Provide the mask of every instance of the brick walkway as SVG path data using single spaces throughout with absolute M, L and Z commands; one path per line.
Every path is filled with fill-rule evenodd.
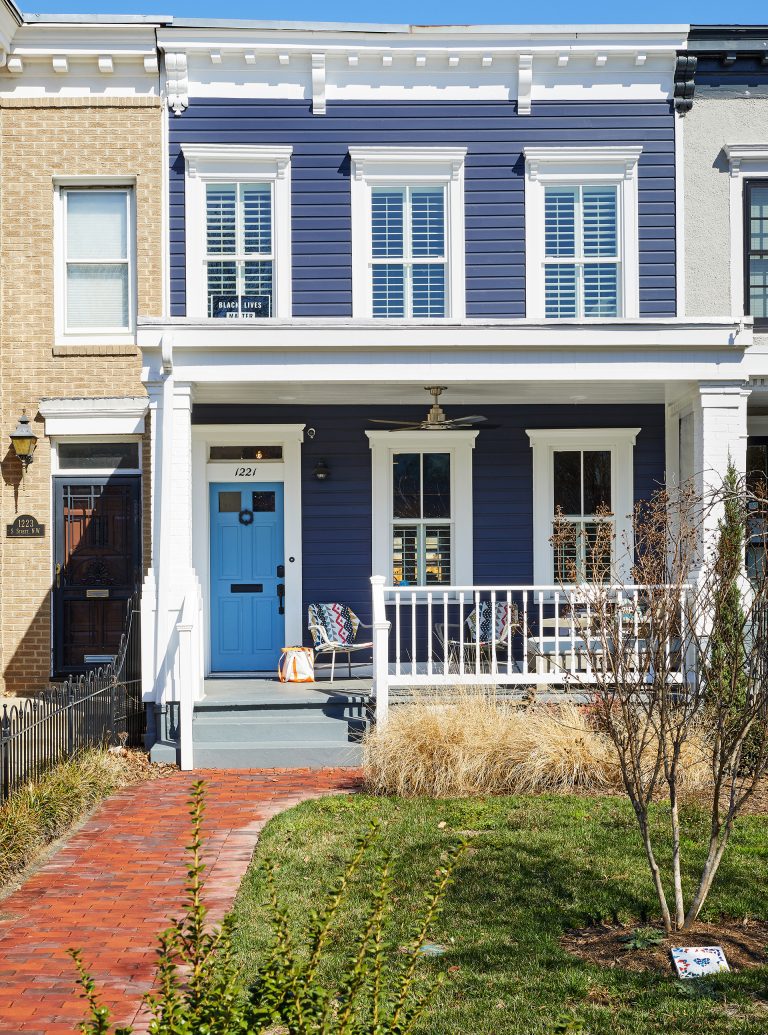
M 75 985 L 72 962 L 65 950 L 79 946 L 116 1023 L 135 1022 L 153 974 L 157 934 L 179 910 L 185 877 L 185 847 L 189 841 L 188 795 L 193 781 L 201 775 L 207 783 L 205 832 L 207 872 L 206 898 L 213 920 L 220 921 L 230 906 L 264 824 L 273 815 L 305 799 L 356 789 L 359 777 L 353 769 L 334 770 L 222 771 L 176 774 L 167 779 L 143 783 L 127 789 L 105 802 L 77 834 L 14 894 L 0 902 L 0 1035 L 74 1035 L 85 1013 Z

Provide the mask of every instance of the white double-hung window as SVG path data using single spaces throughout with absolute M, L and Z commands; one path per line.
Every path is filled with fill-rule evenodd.
M 351 163 L 353 282 L 353 316 L 393 319 L 429 319 L 464 316 L 465 308 L 463 167 L 466 150 L 462 148 L 386 148 L 363 147 L 350 149 Z
M 447 315 L 446 272 L 447 260 L 445 187 L 441 185 L 425 186 L 406 185 L 401 187 L 374 186 L 371 190 L 371 240 L 372 316 L 377 317 L 443 317 Z
M 186 162 L 185 203 L 187 315 L 212 318 L 265 318 L 291 315 L 290 147 L 251 145 L 213 145 L 183 144 L 182 149 Z
M 372 453 L 373 517 L 373 571 L 395 585 L 429 585 L 472 584 L 472 452 L 477 431 L 391 433 L 368 431 Z
M 641 147 L 584 147 L 572 148 L 526 148 L 526 316 L 553 319 L 602 319 L 612 317 L 637 317 L 639 313 L 637 194 L 637 168 Z
M 273 291 L 274 275 L 272 245 L 273 229 L 273 203 L 271 182 L 228 183 L 206 183 L 206 243 L 205 270 L 207 297 L 207 316 L 212 317 L 229 314 L 273 316 Z
M 57 282 L 57 328 L 59 336 L 107 337 L 132 333 L 134 325 L 134 297 L 135 285 L 133 194 L 132 187 L 62 187 L 58 189 L 60 277 Z

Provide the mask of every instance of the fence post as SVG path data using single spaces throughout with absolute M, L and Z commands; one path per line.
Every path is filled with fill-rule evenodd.
M 385 577 L 373 575 L 370 580 L 372 589 L 373 643 L 373 691 L 376 707 L 376 723 L 383 728 L 386 724 L 388 719 L 389 693 L 389 634 L 391 622 L 387 621 L 384 594 Z
M 8 799 L 10 792 L 10 720 L 8 713 L 7 705 L 3 705 L 2 719 L 0 723 L 0 757 L 2 766 L 1 770 L 2 774 L 2 800 Z
M 74 704 L 75 694 L 73 685 L 70 679 L 67 684 L 67 757 L 71 758 L 74 753 Z
M 113 745 L 120 743 L 116 732 L 116 714 L 117 710 L 116 706 L 117 678 L 115 672 L 113 671 L 109 689 L 109 706 L 110 710 L 109 715 L 109 733 L 110 743 Z

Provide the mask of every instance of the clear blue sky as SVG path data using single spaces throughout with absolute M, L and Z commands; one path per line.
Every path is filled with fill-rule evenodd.
M 570 0 L 551 0 L 546 4 L 532 6 L 492 0 L 396 0 L 379 3 L 361 3 L 354 0 L 281 0 L 277 3 L 256 3 L 243 0 L 38 0 L 39 6 L 32 0 L 18 3 L 23 10 L 43 13 L 99 13 L 170 14 L 178 17 L 316 21 L 393 22 L 424 24 L 475 23 L 529 23 L 540 21 L 550 23 L 571 23 L 575 18 L 581 23 L 714 23 L 727 21 L 745 24 L 768 22 L 768 9 L 764 0 L 738 0 L 729 4 L 719 0 L 680 0 L 676 4 L 665 0 L 646 0 L 642 3 L 620 4 L 606 0 L 583 0 L 578 6 Z

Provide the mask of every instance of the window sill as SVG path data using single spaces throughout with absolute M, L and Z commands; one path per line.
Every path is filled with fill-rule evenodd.
M 135 335 L 116 335 L 103 337 L 85 338 L 77 336 L 59 338 L 54 341 L 52 352 L 54 356 L 135 356 L 138 352 Z

